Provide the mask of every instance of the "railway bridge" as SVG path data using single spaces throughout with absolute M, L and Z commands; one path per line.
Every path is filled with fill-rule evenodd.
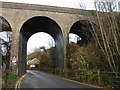
M 92 28 L 90 27 L 85 30 L 82 29 L 89 26 L 90 26 L 91 23 L 97 24 L 96 16 L 94 15 L 89 11 L 82 10 L 78 9 L 69 8 L 57 7 L 40 5 L 24 4 L 18 3 L 4 2 L 0 2 L 1 5 L 0 10 L 0 24 L 2 27 L 0 30 L 1 31 L 11 31 L 12 33 L 12 37 L 11 54 L 10 65 L 11 71 L 17 75 L 21 75 L 25 73 L 26 71 L 26 65 L 27 43 L 29 38 L 34 34 L 38 32 L 43 32 L 47 33 L 53 37 L 55 41 L 56 53 L 56 61 L 55 61 L 57 69 L 58 68 L 66 68 L 67 59 L 67 55 L 68 37 L 69 33 L 73 33 L 76 34 L 81 37 L 83 43 L 87 43 L 87 40 L 85 34 L 84 36 L 84 32 L 90 32 L 88 31 Z M 13 59 L 16 59 L 16 62 L 12 62 Z

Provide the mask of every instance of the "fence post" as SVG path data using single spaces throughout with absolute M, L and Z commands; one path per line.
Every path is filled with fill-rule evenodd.
M 98 76 L 98 82 L 100 85 L 100 72 L 99 68 L 97 72 Z

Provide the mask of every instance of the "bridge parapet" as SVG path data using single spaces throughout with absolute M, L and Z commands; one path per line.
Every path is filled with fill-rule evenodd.
M 68 8 L 63 7 L 49 6 L 42 5 L 28 4 L 19 3 L 7 2 L 0 2 L 2 5 L 0 8 L 4 8 L 17 9 L 29 10 L 42 11 L 56 12 L 61 13 L 75 14 L 89 15 L 92 15 L 88 12 L 90 11 L 80 9 Z

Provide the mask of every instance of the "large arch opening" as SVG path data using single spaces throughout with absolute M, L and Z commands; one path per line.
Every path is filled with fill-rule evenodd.
M 20 42 L 19 42 L 20 44 L 19 51 L 20 49 L 19 54 L 19 64 L 18 62 L 19 67 L 19 71 L 18 71 L 20 75 L 24 73 L 25 71 L 26 73 L 26 61 L 27 47 L 27 43 L 29 38 L 34 34 L 38 32 L 43 32 L 47 33 L 51 35 L 55 41 L 56 55 L 55 54 L 56 58 L 55 61 L 57 69 L 58 68 L 63 68 L 64 66 L 64 56 L 63 51 L 64 53 L 63 44 L 63 37 L 61 29 L 59 25 L 53 20 L 47 17 L 41 16 L 38 16 L 34 17 L 26 21 L 22 26 L 20 32 Z
M 10 63 L 10 59 L 11 49 L 12 35 L 12 29 L 9 23 L 4 17 L 0 16 L 0 61 L 1 59 L 0 63 L 0 67 L 2 64 L 3 70 L 3 74 L 8 68 L 9 70 Z

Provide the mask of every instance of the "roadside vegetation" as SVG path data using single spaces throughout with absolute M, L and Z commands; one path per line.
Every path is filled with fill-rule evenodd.
M 117 77 L 119 72 L 117 70 L 118 66 L 116 66 L 116 72 L 112 70 L 112 68 L 110 67 L 108 62 L 102 52 L 98 47 L 91 43 L 89 43 L 87 47 L 85 46 L 80 46 L 74 43 L 71 43 L 70 46 L 69 60 L 68 64 L 68 68 L 69 72 L 68 73 L 68 77 L 72 77 L 70 78 L 80 81 L 89 83 L 96 84 L 103 86 L 110 87 L 117 87 L 118 85 L 118 79 Z M 114 61 L 117 63 L 119 62 Z
M 8 73 L 6 76 L 5 81 L 5 85 L 6 87 L 10 87 L 10 85 L 14 82 L 12 81 L 16 81 L 14 80 L 18 77 L 17 76 L 11 73 Z

